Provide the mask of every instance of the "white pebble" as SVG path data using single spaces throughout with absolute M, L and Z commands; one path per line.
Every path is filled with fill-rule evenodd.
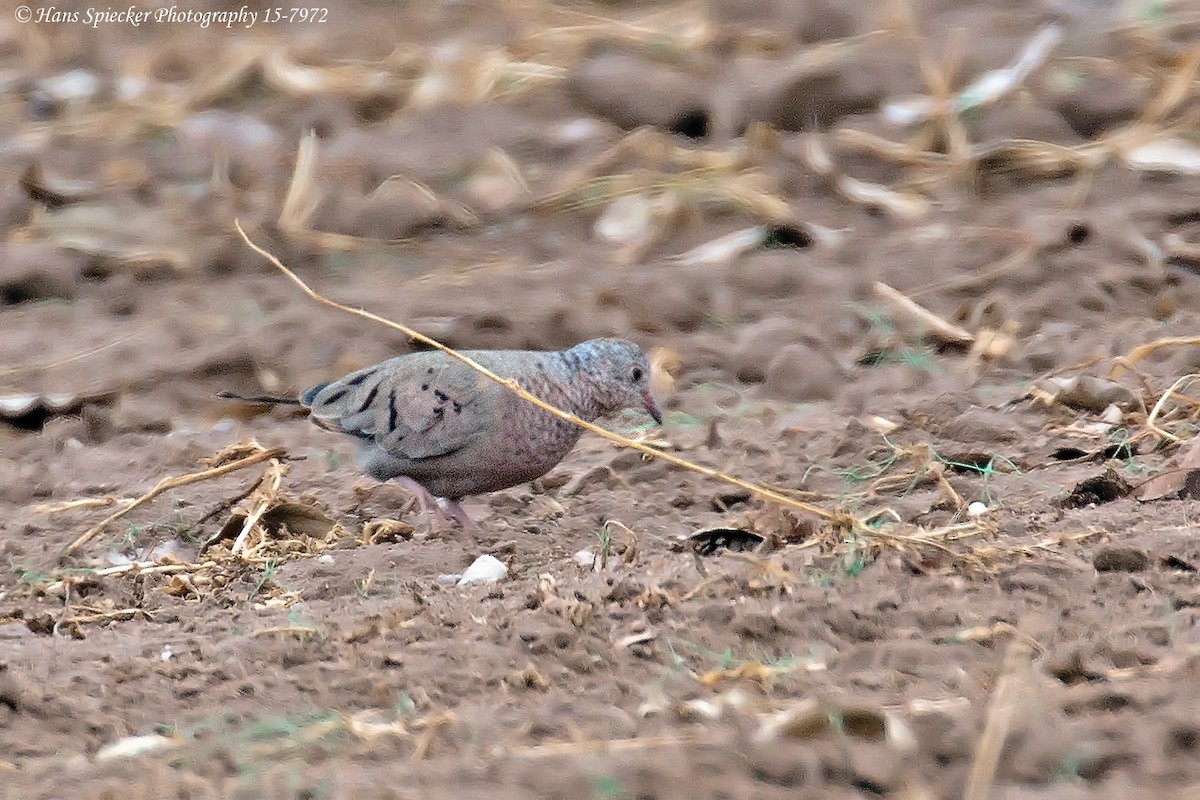
M 104 761 L 119 758 L 126 758 L 153 752 L 169 748 L 174 745 L 174 741 L 164 736 L 156 734 L 126 737 L 118 740 L 100 749 L 95 756 L 96 761 Z
M 1122 423 L 1124 419 L 1124 412 L 1115 404 L 1109 404 L 1101 415 L 1101 421 L 1111 425 L 1118 425 Z
M 572 560 L 579 566 L 585 569 L 592 569 L 596 561 L 596 555 L 588 550 L 580 550 L 573 555 Z
M 970 517 L 979 517 L 989 512 L 989 509 L 987 505 L 979 501 L 976 501 L 969 504 L 967 508 L 967 515 Z
M 325 565 L 333 565 L 335 561 L 334 557 L 328 554 L 322 554 L 316 559 L 318 564 Z
M 507 573 L 507 568 L 503 562 L 493 556 L 486 554 L 478 557 L 467 569 L 458 581 L 457 585 L 481 582 L 494 582 L 503 578 Z

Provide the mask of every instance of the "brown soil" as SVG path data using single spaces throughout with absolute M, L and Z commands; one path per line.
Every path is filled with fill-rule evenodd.
M 1044 375 L 1107 377 L 1118 356 L 1159 337 L 1195 335 L 1200 317 L 1200 177 L 1132 170 L 1118 158 L 1043 175 L 1001 156 L 952 167 L 943 129 L 903 132 L 880 121 L 885 104 L 926 89 L 913 43 L 877 3 L 709 2 L 698 42 L 683 38 L 696 7 L 475 3 L 339 4 L 324 25 L 279 22 L 242 32 L 182 25 L 5 24 L 0 342 L 0 778 L 4 797 L 963 798 L 973 764 L 996 763 L 989 798 L 1200 797 L 1200 552 L 1191 497 L 1140 503 L 1127 490 L 1175 463 L 1196 427 L 1186 384 L 1151 429 L 1146 412 L 1177 378 L 1197 370 L 1198 349 L 1162 348 L 1081 402 L 1041 402 Z M 233 218 L 321 291 L 459 346 L 557 348 L 603 333 L 634 337 L 671 369 L 660 391 L 668 424 L 648 433 L 677 454 L 873 523 L 855 534 L 589 436 L 543 481 L 466 502 L 485 532 L 475 536 L 405 511 L 406 493 L 355 474 L 349 443 L 290 414 L 217 401 L 215 392 L 301 388 L 411 348 L 404 335 L 316 305 L 235 238 Z M 1196 118 L 1198 84 L 1184 47 L 1196 40 L 1194 3 L 993 2 L 920 2 L 917 29 L 955 89 L 1014 60 L 1042 24 L 1060 24 L 1064 39 L 1018 92 L 962 116 L 970 148 L 1019 139 L 1076 149 L 1135 123 L 1171 79 L 1184 96 L 1150 127 Z M 776 136 L 753 129 L 748 162 L 791 207 L 766 246 L 713 264 L 674 256 L 761 219 L 751 206 L 711 201 L 735 178 L 714 166 L 707 203 L 690 193 L 670 232 L 627 252 L 593 233 L 609 201 L 528 203 L 476 178 L 489 150 L 502 150 L 541 199 L 638 125 L 658 126 L 678 149 L 635 146 L 609 172 L 676 174 L 736 151 L 748 123 L 769 122 Z M 314 535 L 259 540 L 244 558 L 215 538 L 264 465 L 171 491 L 115 523 L 61 564 L 60 551 L 113 508 L 47 509 L 72 500 L 135 497 L 229 445 L 250 439 L 288 453 L 279 496 L 324 510 Z M 997 359 L 909 334 L 872 287 L 880 280 L 978 337 L 1001 332 Z M 317 132 L 319 201 L 302 229 L 277 224 L 302 134 Z M 352 76 L 316 93 L 239 64 L 246 46 Z M 841 173 L 928 201 L 912 218 L 861 205 L 835 188 Z M 710 527 L 745 528 L 765 540 L 754 551 L 697 553 L 679 538 Z M 563 68 L 543 80 L 481 79 L 487 52 Z M 507 563 L 503 582 L 459 588 L 442 580 L 487 552 Z M 848 129 L 909 143 L 916 161 L 850 146 Z M 140 756 L 96 758 L 112 742 L 158 733 L 165 748 Z M 666 8 L 664 35 L 590 25 L 603 17 L 636 20 Z M 834 155 L 836 175 L 821 178 L 802 158 L 812 134 Z M 837 40 L 818 67 L 787 72 L 789 58 Z M 391 517 L 412 527 L 372 541 L 363 524 Z M 609 552 L 602 569 L 579 566 L 579 551 Z

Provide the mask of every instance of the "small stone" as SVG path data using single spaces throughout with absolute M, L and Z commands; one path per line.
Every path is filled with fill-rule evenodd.
M 490 554 L 485 554 L 478 557 L 462 574 L 457 582 L 459 586 L 473 583 L 496 582 L 506 576 L 508 570 L 505 564 Z
M 318 564 L 325 565 L 333 565 L 335 561 L 334 557 L 328 554 L 321 554 L 316 560 Z
M 976 501 L 969 504 L 967 508 L 967 516 L 975 518 L 980 517 L 988 513 L 989 509 L 986 504 L 978 501 Z

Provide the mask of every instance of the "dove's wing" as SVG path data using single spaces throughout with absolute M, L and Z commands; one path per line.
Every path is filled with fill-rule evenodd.
M 390 455 L 415 460 L 444 456 L 461 450 L 480 437 L 489 435 L 503 421 L 496 419 L 501 387 L 457 360 L 438 352 L 427 352 L 398 357 L 309 390 L 301 398 L 302 403 L 310 408 L 314 421 L 323 426 L 376 444 Z

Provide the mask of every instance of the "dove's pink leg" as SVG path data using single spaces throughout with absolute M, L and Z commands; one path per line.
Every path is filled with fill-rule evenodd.
M 417 500 L 422 512 L 435 514 L 439 519 L 456 522 L 467 531 L 480 531 L 479 527 L 457 501 L 447 500 L 436 497 L 419 483 L 405 476 L 397 476 L 394 480 L 400 485 L 412 493 Z
M 435 496 L 419 483 L 405 476 L 398 476 L 394 478 L 395 482 L 413 494 L 417 501 L 423 513 L 434 513 L 441 516 L 441 509 Z
M 446 505 L 445 510 L 453 520 L 457 521 L 464 530 L 478 532 L 481 530 L 479 525 L 472 519 L 458 501 L 452 500 L 445 500 Z

